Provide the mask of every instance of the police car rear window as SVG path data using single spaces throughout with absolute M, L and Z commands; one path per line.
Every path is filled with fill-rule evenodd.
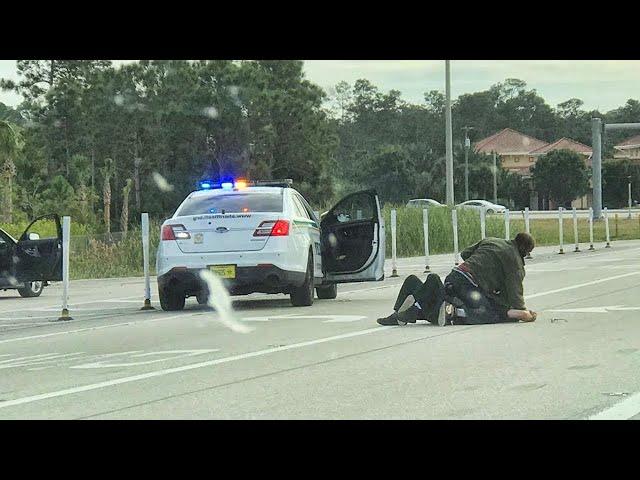
M 195 197 L 187 200 L 177 213 L 177 216 L 183 216 L 207 214 L 243 213 L 258 212 L 283 212 L 283 196 L 279 193 L 234 193 L 232 194 L 218 194 L 213 196 L 201 197 Z

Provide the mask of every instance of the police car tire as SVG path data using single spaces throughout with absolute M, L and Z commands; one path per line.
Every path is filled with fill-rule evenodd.
M 204 305 L 208 303 L 208 293 L 200 293 L 196 295 L 196 299 L 199 305 Z
M 170 293 L 162 290 L 159 291 L 159 296 L 161 307 L 164 311 L 172 311 L 183 310 L 185 305 L 185 297 L 183 293 L 177 292 Z
M 305 277 L 305 281 L 302 286 L 293 289 L 290 295 L 291 302 L 293 306 L 309 306 L 313 305 L 314 295 L 313 277 L 314 275 L 312 255 L 313 254 L 309 253 L 307 269 Z
M 337 284 L 334 283 L 329 285 L 316 287 L 317 297 L 320 299 L 335 299 L 337 296 Z
M 44 282 L 32 282 L 26 284 L 24 288 L 18 289 L 18 293 L 19 293 L 21 297 L 39 297 L 44 289 Z M 34 284 L 36 284 L 34 289 Z

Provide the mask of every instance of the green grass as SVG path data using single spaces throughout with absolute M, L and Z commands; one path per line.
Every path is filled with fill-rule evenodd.
M 106 235 L 96 235 L 88 232 L 88 227 L 72 223 L 70 275 L 72 279 L 122 277 L 143 275 L 143 258 L 140 228 L 130 230 L 124 239 L 118 234 L 114 234 L 111 239 Z M 422 209 L 386 205 L 383 210 L 386 228 L 386 256 L 391 259 L 391 229 L 390 212 L 393 207 L 397 209 L 397 257 L 424 256 Z M 430 254 L 453 253 L 453 234 L 450 208 L 430 208 L 429 213 L 429 232 Z M 458 209 L 459 250 L 463 249 L 481 239 L 479 212 L 468 209 Z M 610 241 L 640 239 L 640 213 L 634 212 L 631 221 L 624 215 L 610 217 Z M 531 233 L 535 238 L 537 245 L 559 245 L 559 223 L 557 219 L 530 219 Z M 486 236 L 505 238 L 504 216 L 487 216 L 486 223 Z M 160 223 L 152 222 L 150 226 L 150 273 L 155 275 L 155 258 L 160 235 Z M 569 212 L 563 222 L 565 250 L 572 249 L 574 241 L 573 221 Z M 514 238 L 517 233 L 524 230 L 524 220 L 521 212 L 511 212 L 510 223 L 510 237 Z M 589 223 L 587 218 L 578 218 L 578 236 L 583 249 L 587 248 L 589 240 Z M 605 243 L 605 221 L 594 222 L 594 243 Z M 20 236 L 27 225 L 19 224 L 0 226 L 15 237 Z M 52 221 L 38 229 L 42 238 L 55 235 L 55 227 Z
M 390 259 L 392 249 L 390 211 L 394 207 L 397 212 L 397 257 L 424 256 L 424 243 L 422 209 L 385 205 L 383 212 L 386 229 L 386 256 Z M 450 208 L 430 208 L 429 213 L 429 246 L 430 254 L 449 253 L 453 252 L 453 232 Z M 479 212 L 469 209 L 458 209 L 458 239 L 460 251 L 481 239 L 480 218 Z M 624 215 L 609 217 L 610 241 L 621 240 L 640 239 L 640 214 L 634 212 L 631 221 Z M 559 245 L 559 219 L 536 219 L 530 218 L 530 231 L 539 246 L 550 245 Z M 486 217 L 486 235 L 505 239 L 505 224 L 503 215 L 492 215 Z M 573 220 L 569 211 L 563 218 L 563 241 L 566 250 L 574 244 Z M 514 238 L 518 232 L 525 231 L 525 225 L 522 211 L 510 212 L 510 238 Z M 587 218 L 578 218 L 578 240 L 583 246 L 589 242 L 589 222 Z M 606 242 L 605 221 L 596 221 L 594 225 L 594 243 Z

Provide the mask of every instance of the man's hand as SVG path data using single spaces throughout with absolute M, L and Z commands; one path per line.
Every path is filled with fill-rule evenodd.
M 517 319 L 523 322 L 531 322 L 535 321 L 537 317 L 537 313 L 531 310 L 522 310 L 512 309 L 507 312 L 509 318 Z

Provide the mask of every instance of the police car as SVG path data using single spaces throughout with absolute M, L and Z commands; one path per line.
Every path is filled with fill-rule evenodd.
M 200 189 L 188 195 L 171 218 L 163 222 L 156 263 L 159 298 L 163 310 L 182 310 L 187 297 L 195 296 L 201 305 L 207 302 L 208 290 L 199 277 L 200 270 L 207 269 L 222 277 L 231 295 L 244 295 L 256 292 L 289 294 L 293 306 L 309 306 L 314 302 L 314 287 L 320 300 L 336 298 L 338 283 L 384 280 L 385 235 L 378 197 L 373 189 L 348 195 L 319 219 L 303 196 L 293 188 L 291 180 L 250 182 L 239 179 L 216 184 L 206 181 L 200 182 Z

